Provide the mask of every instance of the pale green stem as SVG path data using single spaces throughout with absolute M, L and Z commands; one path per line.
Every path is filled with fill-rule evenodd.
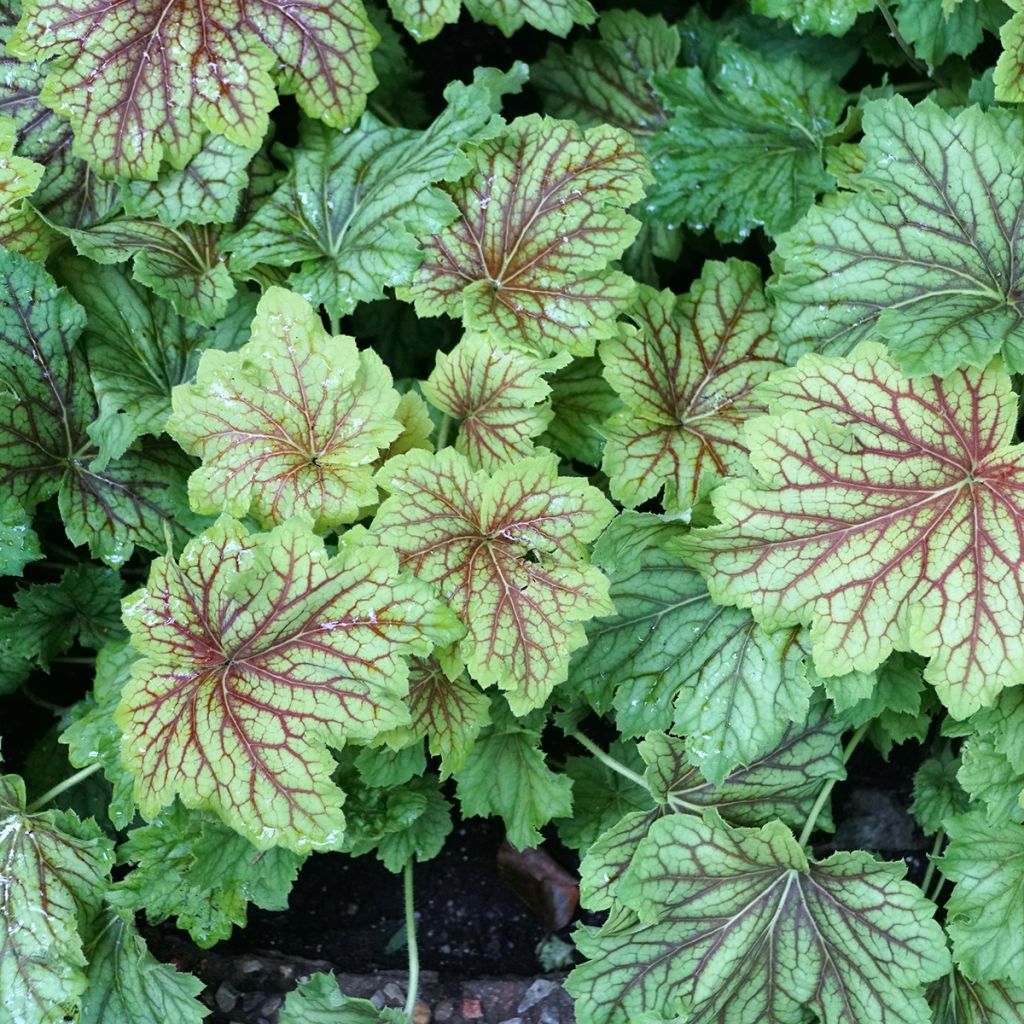
M 929 860 L 924 877 L 921 884 L 921 888 L 923 892 L 927 893 L 933 878 L 936 871 L 935 858 L 939 856 L 945 839 L 945 832 L 943 827 L 940 827 L 936 834 L 932 849 L 929 856 Z
M 329 313 L 328 315 L 331 337 L 338 336 L 340 333 L 340 318 Z
M 438 434 L 436 447 L 438 452 L 447 446 L 453 422 L 453 418 L 445 412 L 438 429 Z
M 101 764 L 97 761 L 81 769 L 47 791 L 26 807 L 26 813 L 33 813 L 46 804 L 67 790 L 73 787 L 100 769 Z
M 602 763 L 615 772 L 644 789 L 649 791 L 649 787 L 643 777 L 615 759 L 583 735 L 577 732 L 572 732 L 567 734 L 575 740 Z
M 811 809 L 798 840 L 801 847 L 806 846 L 813 832 L 818 818 L 829 798 L 838 779 L 830 779 L 823 787 Z M 867 722 L 856 730 L 844 749 L 843 754 L 843 761 L 844 765 L 848 762 L 853 752 L 866 733 L 871 722 Z
M 419 957 L 414 910 L 413 865 L 414 857 L 411 855 L 404 868 L 404 891 L 405 921 L 408 957 L 408 989 L 404 1011 L 406 1016 L 411 1019 L 417 999 L 419 976 Z

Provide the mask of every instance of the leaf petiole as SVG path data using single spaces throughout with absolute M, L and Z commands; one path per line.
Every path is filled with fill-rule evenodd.
M 813 805 L 798 839 L 798 843 L 802 847 L 806 846 L 814 829 L 816 822 L 830 795 L 838 779 L 832 778 L 824 785 Z M 847 764 L 854 751 L 865 735 L 871 723 L 870 721 L 860 726 L 853 734 L 843 750 L 843 764 Z
M 405 866 L 403 879 L 404 887 L 405 924 L 408 954 L 408 987 L 404 1013 L 411 1020 L 417 999 L 419 974 L 419 958 L 414 909 L 413 863 L 415 858 L 411 855 Z
M 621 763 L 580 733 L 572 731 L 569 736 L 574 739 L 605 766 L 649 792 L 649 786 L 644 778 Z
M 25 813 L 33 813 L 65 791 L 73 787 L 100 769 L 100 763 L 96 761 L 68 777 L 45 792 L 38 798 L 27 805 Z

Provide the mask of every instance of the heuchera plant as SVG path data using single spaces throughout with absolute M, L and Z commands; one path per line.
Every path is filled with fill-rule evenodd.
M 1024 348 L 1024 5 L 1017 0 L 760 0 L 596 10 L 585 0 L 464 0 L 389 0 L 389 11 L 354 0 L 0 0 L 0 574 L 0 730 L 9 760 L 0 779 L 0 1024 L 195 1024 L 207 1014 L 200 980 L 153 957 L 137 923 L 172 920 L 206 948 L 245 925 L 248 905 L 283 911 L 303 861 L 323 850 L 375 856 L 404 880 L 410 974 L 405 1012 L 345 996 L 330 975 L 315 975 L 287 997 L 281 1024 L 401 1024 L 417 1000 L 414 865 L 439 854 L 458 814 L 498 818 L 515 848 L 555 837 L 580 856 L 581 924 L 568 985 L 580 1024 L 1020 1024 L 1024 1019 L 1024 480 L 1019 407 Z M 901 744 L 913 819 L 933 849 L 924 869 L 832 844 L 832 794 L 856 748 L 887 760 Z M 30 752 L 19 719 L 32 702 L 56 714 L 52 729 Z M 465 65 L 484 46 L 500 67 Z

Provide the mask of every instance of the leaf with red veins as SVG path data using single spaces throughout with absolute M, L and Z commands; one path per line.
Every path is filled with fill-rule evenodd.
M 777 372 L 759 392 L 772 412 L 751 424 L 746 437 L 756 477 L 730 479 L 713 493 L 714 509 L 722 525 L 692 532 L 672 545 L 705 575 L 714 600 L 751 608 L 756 619 L 771 627 L 809 623 L 815 669 L 824 676 L 876 668 L 895 648 L 931 657 L 924 674 L 954 717 L 964 718 L 1024 677 L 1024 448 L 1011 444 L 1018 404 L 1008 374 L 997 364 L 985 370 L 961 369 L 947 376 L 907 379 L 883 347 L 865 342 L 848 357 L 829 359 L 809 354 L 794 368 Z
M 749 263 L 732 260 L 706 263 L 701 276 L 688 295 L 679 297 L 644 286 L 630 315 L 639 328 L 603 342 L 600 351 L 605 376 L 625 405 L 605 424 L 606 444 L 602 468 L 610 479 L 612 496 L 631 509 L 653 498 L 664 488 L 664 507 L 669 514 L 690 510 L 710 478 L 749 470 L 747 449 L 741 435 L 745 420 L 767 410 L 753 395 L 754 388 L 785 364 L 779 359 L 758 269 Z
M 179 168 L 198 151 L 206 129 L 223 134 L 231 141 L 255 150 L 266 134 L 269 111 L 276 105 L 275 82 L 284 93 L 295 93 L 304 111 L 338 129 L 354 123 L 365 106 L 365 96 L 376 82 L 369 54 L 378 39 L 359 0 L 198 0 L 28 0 L 9 47 L 18 58 L 52 62 L 41 100 L 71 121 L 75 134 L 74 151 L 102 175 L 155 179 L 162 158 Z
M 491 333 L 494 339 L 544 356 L 558 350 L 585 355 L 593 352 L 595 341 L 615 333 L 615 318 L 632 300 L 636 287 L 629 277 L 608 268 L 634 239 L 640 224 L 624 210 L 642 197 L 650 177 L 647 162 L 629 133 L 606 124 L 584 131 L 572 123 L 533 115 L 517 119 L 500 135 L 469 148 L 473 169 L 459 181 L 439 186 L 454 202 L 460 214 L 450 226 L 420 242 L 426 256 L 411 285 L 399 293 L 414 300 L 419 316 L 462 315 L 466 328 Z
M 426 656 L 435 644 L 450 643 L 464 632 L 453 616 L 421 582 L 399 572 L 394 552 L 367 542 L 365 531 L 346 534 L 332 559 L 305 522 L 293 520 L 265 534 L 250 535 L 239 522 L 224 518 L 189 544 L 177 564 L 162 557 L 154 561 L 147 586 L 124 600 L 124 618 L 140 655 L 114 718 L 124 734 L 121 758 L 136 777 L 135 796 L 142 814 L 151 818 L 177 795 L 186 806 L 211 810 L 262 849 L 278 845 L 300 852 L 338 846 L 344 829 L 343 794 L 330 779 L 336 764 L 326 748 L 366 740 L 408 722 L 406 654 Z
M 596 537 L 612 517 L 613 508 L 600 492 L 581 480 L 558 477 L 555 456 L 536 456 L 500 468 L 494 473 L 474 472 L 467 459 L 451 448 L 433 455 L 416 450 L 391 461 L 379 474 L 381 485 L 391 492 L 376 515 L 372 529 L 400 553 L 403 565 L 435 586 L 468 627 L 460 651 L 472 676 L 483 686 L 497 684 L 505 691 L 511 708 L 518 716 L 542 705 L 555 685 L 566 678 L 570 653 L 585 643 L 584 621 L 611 612 L 607 577 L 588 562 L 584 545 Z
M 551 389 L 543 375 L 567 364 L 569 357 L 544 360 L 498 348 L 485 336 L 467 335 L 450 354 L 438 352 L 435 369 L 423 386 L 423 393 L 436 408 L 460 421 L 455 448 L 467 456 L 473 468 L 491 469 L 534 453 L 533 439 L 549 425 L 552 415 L 549 399 Z
M 302 297 L 274 286 L 263 295 L 252 324 L 252 339 L 235 353 L 211 349 L 203 354 L 195 384 L 175 386 L 167 429 L 183 448 L 204 461 L 189 480 L 190 500 L 195 511 L 213 514 L 222 510 L 236 516 L 253 515 L 264 525 L 278 524 L 295 515 L 309 515 L 320 532 L 357 519 L 361 509 L 376 502 L 378 493 L 373 481 L 374 463 L 381 451 L 402 434 L 402 425 L 396 417 L 400 399 L 386 367 L 373 351 L 360 352 L 351 336 L 329 337 L 313 307 Z

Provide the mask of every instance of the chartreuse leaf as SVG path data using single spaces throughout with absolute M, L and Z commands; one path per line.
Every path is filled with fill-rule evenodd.
M 212 328 L 205 328 L 177 314 L 170 304 L 127 276 L 120 268 L 99 266 L 81 259 L 60 263 L 61 279 L 85 309 L 87 319 L 82 339 L 99 405 L 118 410 L 130 423 L 130 437 L 162 433 L 171 411 L 171 395 L 173 387 L 193 379 L 203 349 L 235 350 L 247 340 L 257 298 L 245 292 L 233 298 L 224 317 Z
M 551 46 L 545 58 L 531 67 L 531 83 L 541 93 L 546 111 L 555 117 L 574 120 L 584 128 L 599 124 L 611 124 L 623 128 L 639 139 L 647 139 L 666 123 L 670 115 L 653 86 L 653 77 L 675 66 L 680 47 L 679 32 L 659 15 L 649 16 L 635 10 L 610 10 L 601 14 L 597 24 L 598 37 L 580 38 L 569 51 L 556 44 Z
M 1002 688 L 1019 682 L 1024 652 L 1020 609 L 1024 594 L 1020 546 L 1024 468 L 1012 441 L 1017 402 L 1007 374 L 997 365 L 986 371 L 961 370 L 944 379 L 907 380 L 883 346 L 864 342 L 849 358 L 806 357 L 794 368 L 776 373 L 760 392 L 774 413 L 752 424 L 747 436 L 757 477 L 728 480 L 715 492 L 713 504 L 722 525 L 696 531 L 673 543 L 706 576 L 714 599 L 751 608 L 758 621 L 774 626 L 810 623 L 815 668 L 824 675 L 874 669 L 895 649 L 912 650 L 931 658 L 924 674 L 954 717 L 962 718 L 995 699 Z
M 604 442 L 603 423 L 622 407 L 622 403 L 604 377 L 601 361 L 595 357 L 578 358 L 550 378 L 553 418 L 540 441 L 569 459 L 574 459 L 596 467 L 601 461 Z
M 532 356 L 500 349 L 485 335 L 466 335 L 451 353 L 438 352 L 434 371 L 423 385 L 423 393 L 437 409 L 459 421 L 455 447 L 466 456 L 474 469 L 494 470 L 501 465 L 534 454 L 534 439 L 551 423 L 552 413 L 549 402 L 550 387 L 543 376 L 568 362 L 570 358 L 541 360 Z
M 89 960 L 88 985 L 82 1001 L 80 1024 L 105 1024 L 110 1021 L 130 1021 L 134 1024 L 160 1024 L 172 1021 L 176 1024 L 199 1024 L 210 1011 L 197 998 L 204 984 L 191 974 L 177 971 L 174 966 L 157 961 L 149 951 L 130 916 L 117 910 L 107 910 L 94 925 L 94 934 L 85 946 Z
M 463 767 L 455 774 L 458 798 L 463 816 L 500 816 L 504 821 L 508 841 L 519 850 L 535 846 L 542 840 L 538 829 L 553 819 L 568 817 L 572 811 L 572 782 L 566 775 L 553 772 L 548 766 L 540 742 L 543 719 L 538 712 L 517 719 L 499 698 L 491 701 L 491 723 L 477 738 Z
M 708 261 L 689 294 L 681 298 L 643 286 L 630 315 L 638 327 L 603 342 L 600 351 L 605 376 L 625 406 L 605 424 L 606 443 L 602 468 L 610 480 L 612 496 L 631 509 L 657 496 L 664 489 L 664 508 L 667 513 L 688 512 L 702 493 L 702 485 L 712 477 L 747 470 L 749 460 L 740 432 L 746 419 L 766 410 L 751 394 L 781 364 L 758 271 L 753 265 L 734 260 L 724 263 Z
M 275 81 L 282 92 L 295 93 L 305 112 L 336 128 L 355 122 L 375 81 L 369 55 L 377 39 L 359 0 L 339 6 L 312 0 L 286 5 L 276 0 L 217 0 L 213 5 L 169 7 L 153 0 L 138 0 L 113 8 L 94 0 L 29 0 L 8 49 L 18 58 L 51 61 L 43 101 L 72 120 L 76 152 L 89 160 L 100 175 L 155 179 L 162 158 L 179 168 L 199 150 L 205 129 L 224 134 L 233 144 L 256 149 L 266 132 L 269 112 L 276 104 Z
M 875 5 L 874 0 L 752 0 L 753 13 L 790 21 L 798 33 L 806 32 L 839 36 L 849 31 L 858 15 L 872 10 Z
M 433 643 L 449 643 L 463 633 L 454 618 L 418 581 L 399 574 L 395 554 L 352 532 L 344 537 L 337 555 L 329 558 L 320 539 L 302 521 L 292 520 L 266 534 L 249 535 L 242 525 L 224 516 L 215 526 L 189 543 L 178 565 L 162 557 L 154 561 L 147 586 L 125 600 L 125 619 L 140 655 L 114 718 L 124 733 L 122 760 L 136 776 L 135 797 L 143 814 L 152 817 L 177 794 L 186 806 L 208 808 L 262 849 L 279 844 L 297 852 L 339 845 L 343 827 L 342 794 L 330 779 L 334 763 L 326 747 L 369 738 L 408 721 L 403 701 L 408 686 L 404 653 L 427 655 Z
M 555 685 L 566 678 L 570 653 L 587 641 L 582 623 L 596 615 L 611 613 L 607 580 L 599 569 L 587 563 L 585 545 L 598 535 L 614 514 L 612 507 L 597 489 L 580 480 L 558 477 L 555 456 L 535 456 L 498 468 L 492 475 L 472 469 L 467 459 L 451 448 L 434 455 L 417 450 L 388 462 L 377 478 L 390 493 L 374 518 L 373 531 L 399 552 L 403 565 L 438 588 L 468 628 L 460 650 L 472 676 L 483 685 L 499 684 L 516 714 L 541 706 Z
M 525 24 L 561 36 L 566 36 L 575 24 L 590 25 L 597 16 L 588 0 L 464 0 L 465 7 L 475 20 L 496 26 L 506 36 L 510 36 Z M 444 26 L 457 21 L 461 10 L 460 0 L 389 0 L 389 6 L 395 18 L 402 23 L 415 40 L 422 42 L 436 37 Z
M 30 517 L 15 499 L 8 498 L 0 501 L 0 576 L 21 576 L 26 564 L 41 557 L 38 537 L 32 528 Z
M 278 148 L 277 155 L 289 166 L 289 174 L 268 200 L 229 242 L 233 268 L 239 272 L 260 264 L 293 269 L 287 278 L 290 286 L 336 316 L 350 313 L 357 304 L 381 298 L 385 287 L 408 284 L 423 258 L 416 237 L 441 229 L 457 214 L 449 198 L 433 185 L 458 179 L 472 166 L 462 148 L 474 138 L 492 135 L 500 123 L 494 116 L 504 92 L 517 92 L 525 79 L 526 67 L 518 63 L 506 74 L 479 68 L 471 85 L 453 81 L 444 92 L 448 107 L 429 127 L 421 131 L 387 125 L 368 114 L 345 136 L 314 122 L 302 122 L 298 147 L 292 149 Z
M 954 955 L 965 975 L 975 981 L 1008 981 L 1019 988 L 1024 986 L 1024 825 L 1016 823 L 990 824 L 982 814 L 970 813 L 947 821 L 946 827 L 950 842 L 938 864 L 943 876 L 956 884 L 946 906 L 948 930 L 953 941 Z
M 994 74 L 995 97 L 998 101 L 1008 103 L 1018 103 L 1024 101 L 1024 3 L 1019 0 L 1004 0 L 1013 13 L 1000 29 L 999 34 L 1003 50 L 997 62 Z
M 82 309 L 41 267 L 12 252 L 0 251 L 0 358 L 0 487 L 30 510 L 55 493 L 68 536 L 76 544 L 88 543 L 93 554 L 112 565 L 121 565 L 138 543 L 154 551 L 166 548 L 165 525 L 177 530 L 175 519 L 189 520 L 183 485 L 188 463 L 177 448 L 160 442 L 134 447 L 113 462 L 100 457 L 100 441 L 90 430 L 100 412 L 84 356 L 76 343 L 86 320 Z
M 115 906 L 134 913 L 144 909 L 149 922 L 154 925 L 173 917 L 177 926 L 187 931 L 199 946 L 206 948 L 230 936 L 234 926 L 245 926 L 248 902 L 267 910 L 282 910 L 287 907 L 288 895 L 303 859 L 291 851 L 278 848 L 261 851 L 209 815 L 187 810 L 178 802 L 157 814 L 150 823 L 132 830 L 118 852 L 120 862 L 134 866 L 115 886 L 109 896 Z
M 81 822 L 72 812 L 26 813 L 24 785 L 18 776 L 0 776 L 0 862 L 3 866 L 4 885 L 0 886 L 0 988 L 3 992 L 4 1019 L 19 1024 L 55 1024 L 77 1015 L 86 986 L 85 957 L 79 927 L 93 922 L 100 909 L 113 861 L 113 846 L 92 821 Z
M 334 975 L 327 973 L 314 974 L 287 995 L 279 1019 L 280 1024 L 403 1024 L 408 1018 L 399 1010 L 386 1007 L 378 1010 L 369 1000 L 350 997 L 343 994 Z
M 225 511 L 238 517 L 251 513 L 263 526 L 280 523 L 296 515 L 311 516 L 318 531 L 354 521 L 363 507 L 377 501 L 373 464 L 381 451 L 403 431 L 395 416 L 399 401 L 387 368 L 373 351 L 359 351 L 353 338 L 346 336 L 329 337 L 311 304 L 299 296 L 274 286 L 265 292 L 258 305 L 250 342 L 235 353 L 208 349 L 200 361 L 196 383 L 173 389 L 173 412 L 166 429 L 186 451 L 201 458 L 204 464 L 188 480 L 192 508 L 207 513 Z
M 928 1018 L 922 986 L 948 970 L 949 959 L 940 927 L 931 919 L 935 909 L 904 876 L 904 864 L 878 862 L 866 853 L 838 853 L 823 862 L 809 861 L 786 827 L 774 821 L 760 829 L 731 829 L 720 822 L 676 814 L 654 823 L 615 890 L 617 899 L 637 913 L 637 924 L 624 924 L 613 915 L 604 929 L 586 928 L 577 932 L 577 947 L 591 961 L 573 971 L 567 986 L 576 999 L 579 1019 L 590 1024 L 623 1022 L 643 1016 L 668 1020 L 683 1012 L 691 1020 L 771 1020 L 786 1024 L 803 1024 L 810 1010 L 823 1024 L 887 1020 L 925 1023 Z
M 824 167 L 823 147 L 843 111 L 846 97 L 827 70 L 816 68 L 796 54 L 769 58 L 726 38 L 718 44 L 712 73 L 698 67 L 673 69 L 658 76 L 655 83 L 662 101 L 674 115 L 654 140 L 656 181 L 647 206 L 654 218 L 670 223 L 684 223 L 699 230 L 712 225 L 719 240 L 732 241 L 743 238 L 760 225 L 772 236 L 792 226 L 820 194 L 833 184 Z
M 777 305 L 775 325 L 791 356 L 813 348 L 829 354 L 844 353 L 865 336 L 886 341 L 902 368 L 911 374 L 946 373 L 960 366 L 984 366 L 1001 351 L 1011 372 L 1024 368 L 1024 334 L 1020 329 L 1021 236 L 1016 227 L 1024 196 L 1024 171 L 1015 157 L 1024 142 L 1024 123 L 1008 110 L 969 108 L 953 116 L 927 100 L 915 107 L 899 97 L 865 104 L 861 148 L 865 162 L 858 189 L 843 202 L 820 205 L 779 242 L 776 257 L 782 270 L 772 291 Z M 974 196 L 993 197 L 979 204 Z
M 1001 981 L 979 983 L 971 980 L 958 970 L 954 968 L 948 975 L 932 986 L 928 994 L 928 1000 L 934 1015 L 934 1024 L 1018 1024 L 1024 1017 L 1024 988 Z
M 516 120 L 498 137 L 467 147 L 473 169 L 458 182 L 442 186 L 458 208 L 458 218 L 449 226 L 420 241 L 426 255 L 409 288 L 399 290 L 400 296 L 414 300 L 419 316 L 461 315 L 467 329 L 488 332 L 500 342 L 544 355 L 558 350 L 590 355 L 597 340 L 615 333 L 614 317 L 633 299 L 633 282 L 608 267 L 632 241 L 640 224 L 623 211 L 642 196 L 649 177 L 646 161 L 627 132 L 606 125 L 583 131 L 572 123 L 530 115 Z
M 27 200 L 40 183 L 44 170 L 42 166 L 25 157 L 13 155 L 16 138 L 15 121 L 0 116 L 0 245 L 38 260 L 45 260 L 54 240 L 52 233 Z

